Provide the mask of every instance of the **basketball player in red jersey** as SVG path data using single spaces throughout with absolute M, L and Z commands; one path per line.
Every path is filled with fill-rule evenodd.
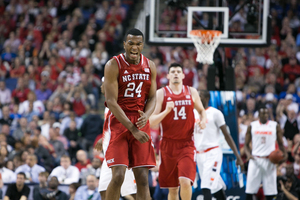
M 136 200 L 150 200 L 150 195 L 148 181 L 148 174 L 149 168 L 154 167 L 156 163 L 153 146 L 150 136 L 150 126 L 148 120 L 153 111 L 155 106 L 156 90 L 156 68 L 154 63 L 141 54 L 144 43 L 144 37 L 142 32 L 137 29 L 131 29 L 126 34 L 124 44 L 125 53 L 114 57 L 105 65 L 105 79 L 104 86 L 106 103 L 112 114 L 109 118 L 109 129 L 111 132 L 111 138 L 105 155 L 108 166 L 112 169 L 112 179 L 106 191 L 106 200 L 118 200 L 120 196 L 120 189 L 123 182 L 126 168 L 132 168 L 135 176 L 137 188 Z
M 192 139 L 195 121 L 194 118 L 193 109 L 195 108 L 201 116 L 198 124 L 202 130 L 205 128 L 206 120 L 206 114 L 196 89 L 182 84 L 184 77 L 182 65 L 174 63 L 169 66 L 169 70 L 167 77 L 169 80 L 169 85 L 157 91 L 156 96 L 156 107 L 150 119 L 151 126 L 155 126 L 161 122 L 161 126 L 160 126 L 162 138 L 160 146 L 161 156 L 161 162 L 159 172 L 159 183 L 161 188 L 169 188 L 168 200 L 178 200 L 178 186 L 180 186 L 180 195 L 182 200 L 191 200 L 192 194 L 192 190 L 191 186 L 196 174 L 195 151 L 194 143 Z

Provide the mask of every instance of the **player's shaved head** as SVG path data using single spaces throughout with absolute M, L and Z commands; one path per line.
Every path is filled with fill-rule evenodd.
M 210 92 L 206 90 L 201 90 L 199 93 L 201 100 L 202 98 L 205 99 L 209 100 L 210 98 Z
M 129 30 L 128 30 L 125 35 L 124 41 L 128 40 L 127 39 L 128 34 L 129 35 L 138 36 L 142 36 L 142 37 L 144 41 L 144 37 L 143 33 L 138 29 L 134 28 Z

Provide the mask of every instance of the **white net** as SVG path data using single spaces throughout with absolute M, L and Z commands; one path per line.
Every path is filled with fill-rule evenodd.
M 219 31 L 204 31 L 200 30 L 196 31 L 194 30 L 190 32 L 191 36 L 191 37 L 197 50 L 197 56 L 196 61 L 200 62 L 198 63 L 208 64 L 212 64 L 214 63 L 213 59 L 213 55 L 215 50 L 219 44 L 221 32 Z

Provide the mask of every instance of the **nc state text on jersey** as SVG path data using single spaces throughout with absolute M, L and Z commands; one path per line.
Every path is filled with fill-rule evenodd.
M 125 82 L 135 80 L 149 80 L 150 77 L 149 74 L 141 74 L 135 73 L 137 74 L 133 74 L 123 75 L 122 78 L 123 82 Z
M 175 106 L 191 105 L 191 100 L 175 100 L 174 102 Z

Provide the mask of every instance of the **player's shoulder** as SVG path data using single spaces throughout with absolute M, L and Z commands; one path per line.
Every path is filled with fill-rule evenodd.
M 252 126 L 259 125 L 260 124 L 259 120 L 254 120 L 256 121 L 253 121 L 249 124 Z
M 270 120 L 268 122 L 270 125 L 277 126 L 278 123 L 276 121 Z

